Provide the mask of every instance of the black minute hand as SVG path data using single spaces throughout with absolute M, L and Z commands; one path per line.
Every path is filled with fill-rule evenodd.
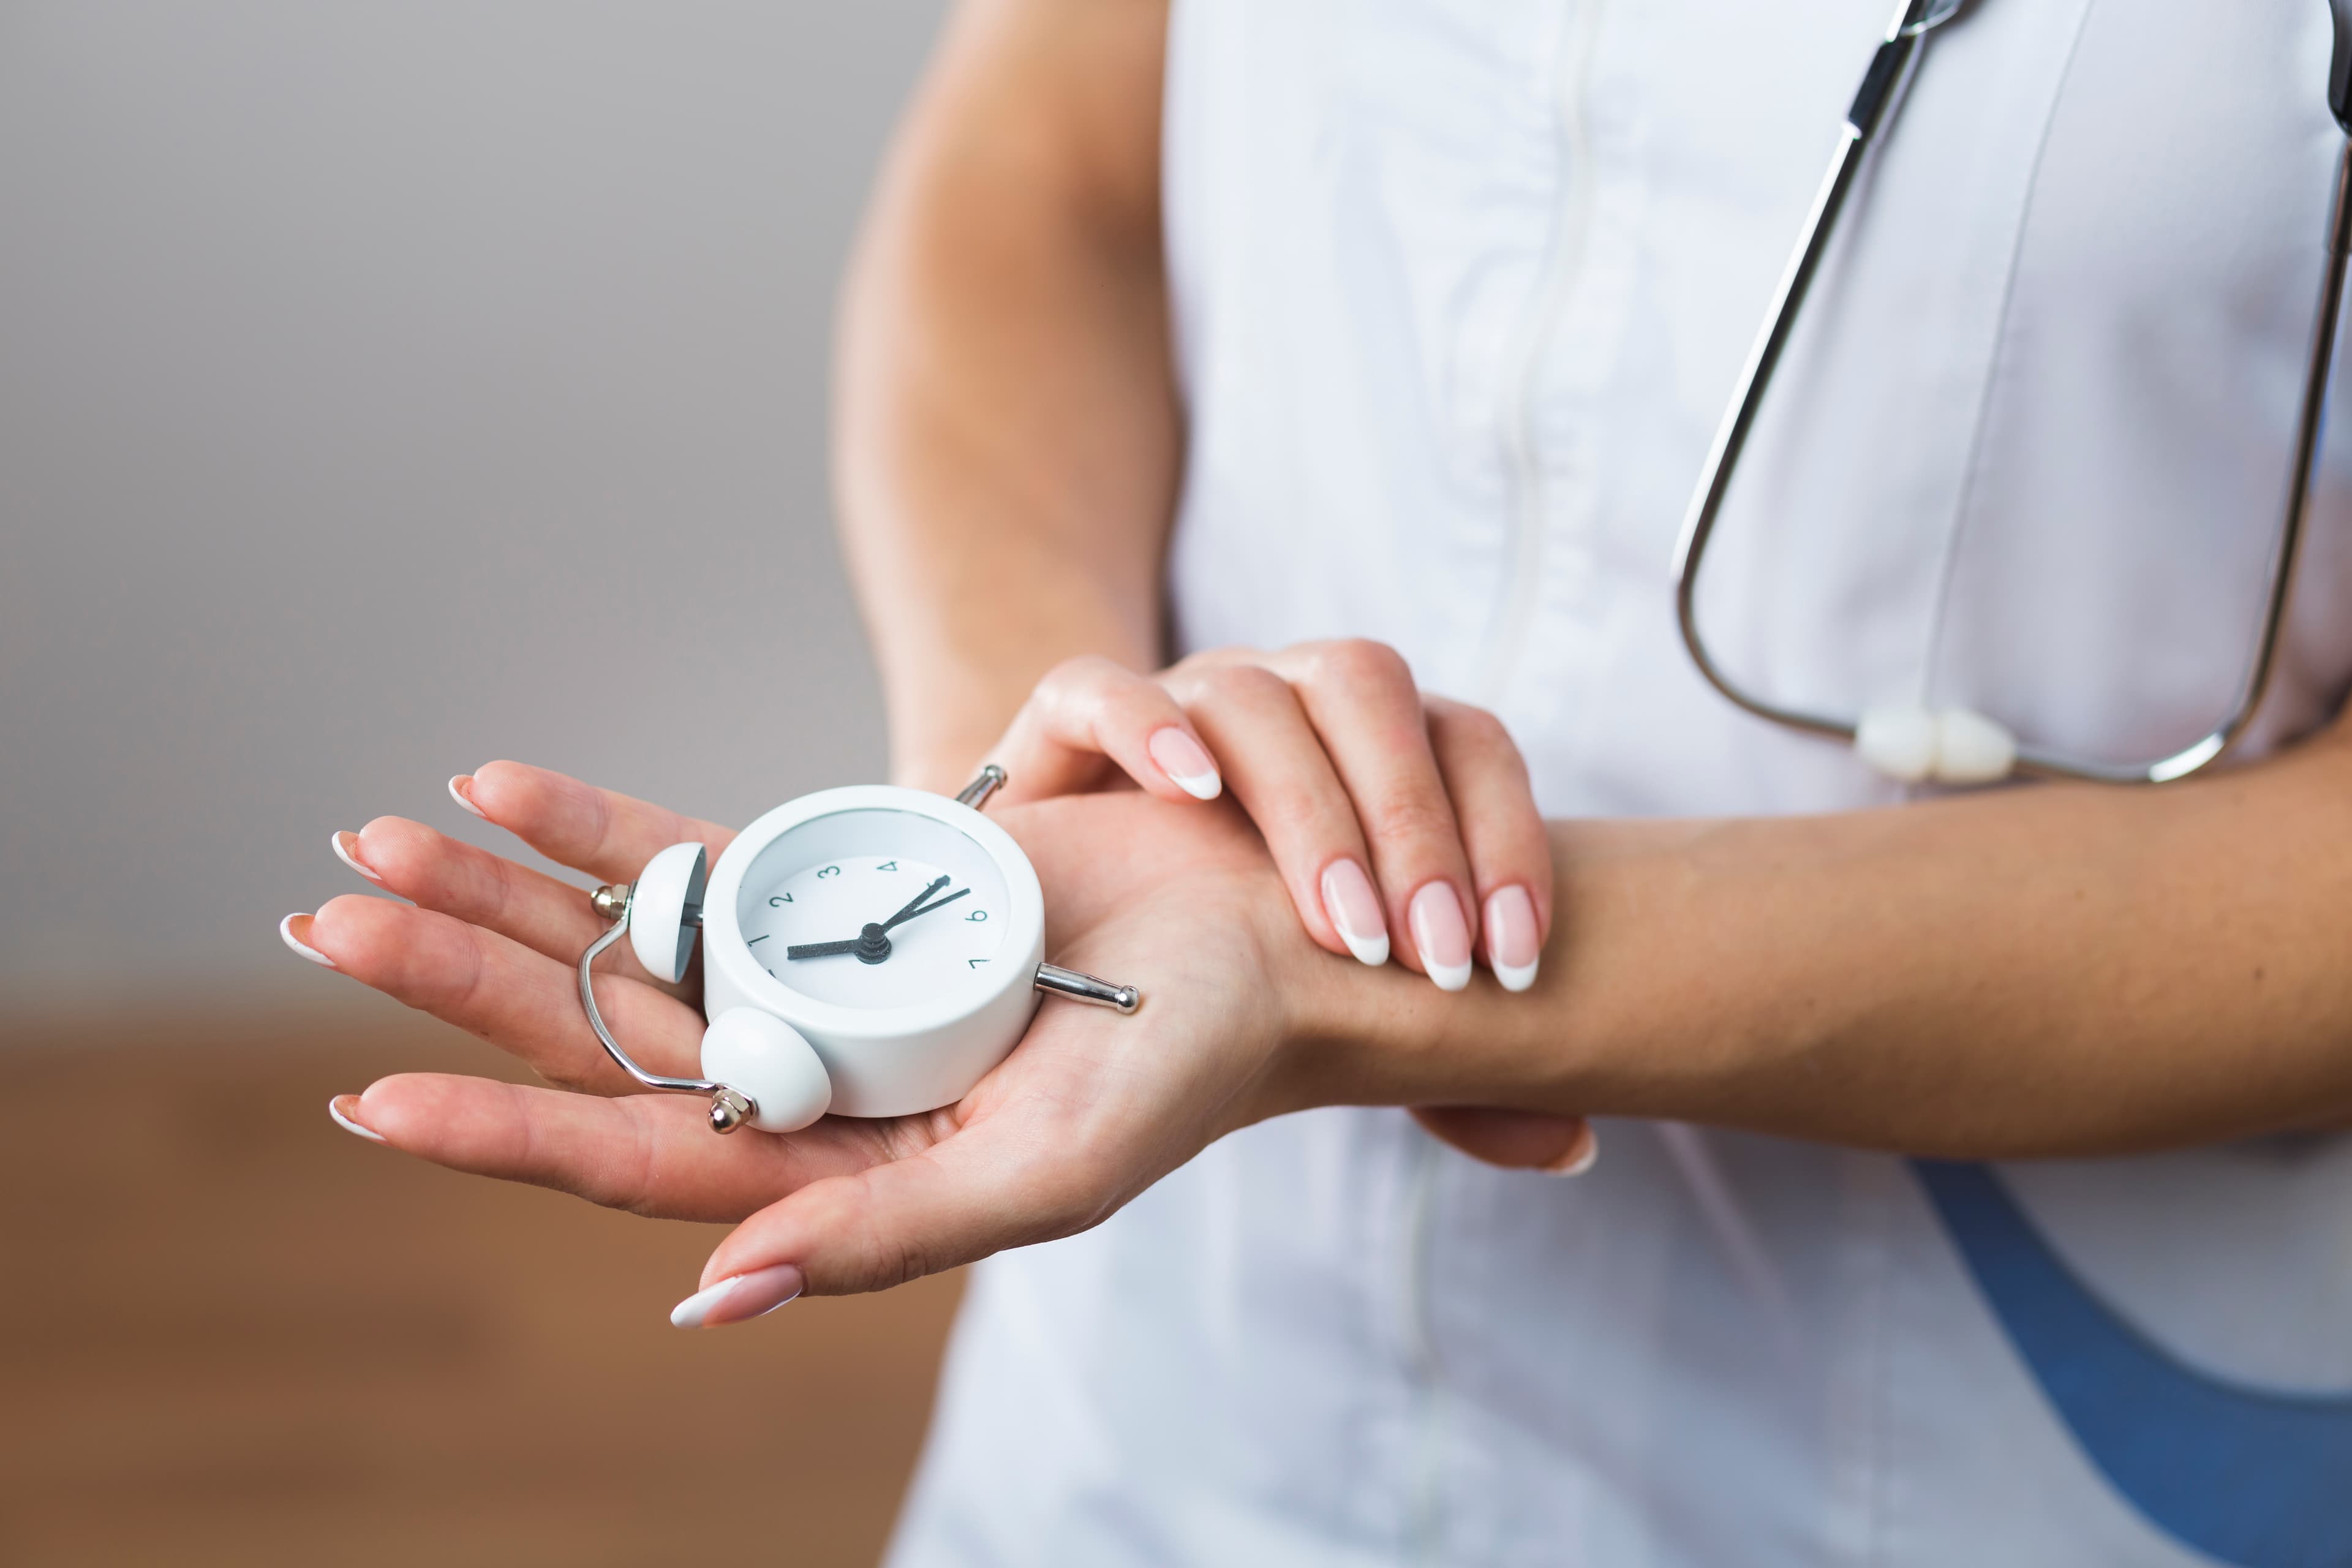
M 925 888 L 917 897 L 886 921 L 866 926 L 859 938 L 828 942 L 790 945 L 785 952 L 788 961 L 854 953 L 866 963 L 880 963 L 888 957 L 891 949 L 886 932 L 905 921 L 941 908 L 970 892 L 969 887 L 928 902 L 951 879 L 942 875 Z
M 921 910 L 924 902 L 951 879 L 943 874 L 929 884 L 898 912 L 881 924 L 881 929 L 887 931 Z
M 933 911 L 966 895 L 971 889 L 965 888 L 919 907 L 902 910 L 882 925 L 886 931 L 907 921 Z

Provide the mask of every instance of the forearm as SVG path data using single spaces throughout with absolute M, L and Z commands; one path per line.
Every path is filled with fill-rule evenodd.
M 952 787 L 1053 663 L 1088 651 L 1140 668 L 1156 662 L 1160 644 L 1159 572 L 1181 443 L 1170 363 L 1157 216 L 1158 99 L 1163 9 L 1144 1 L 997 0 L 967 5 L 951 24 L 882 179 L 846 282 L 837 368 L 837 483 L 845 548 L 882 669 L 898 773 L 909 782 Z
M 1454 999 L 1329 980 L 1342 1000 L 1331 1038 L 1355 1037 L 1378 1059 L 1367 1099 L 1493 1104 L 1696 1121 L 1851 1144 L 1962 1156 L 2087 1153 L 2190 1144 L 2352 1118 L 2352 745 L 2332 735 L 2278 760 L 2212 779 L 2142 791 L 2042 786 L 1823 817 L 1696 823 L 1562 823 L 1553 828 L 1559 910 L 1537 990 L 1518 997 L 1485 986 Z

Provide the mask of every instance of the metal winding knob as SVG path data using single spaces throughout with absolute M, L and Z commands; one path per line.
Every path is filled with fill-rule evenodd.
M 1132 1015 L 1139 1005 L 1142 996 L 1139 989 L 1131 985 L 1118 985 L 1085 973 L 1050 963 L 1040 964 L 1034 982 L 1037 990 L 1076 1000 L 1113 1008 L 1124 1015 Z

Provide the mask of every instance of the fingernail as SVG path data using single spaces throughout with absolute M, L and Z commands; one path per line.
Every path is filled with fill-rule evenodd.
M 1390 958 L 1391 945 L 1379 898 L 1365 869 L 1351 858 L 1333 861 L 1323 873 L 1320 889 L 1326 910 L 1351 953 L 1362 963 L 1378 967 Z
M 310 962 L 331 969 L 338 967 L 330 957 L 309 944 L 302 938 L 309 933 L 314 917 L 310 913 L 289 913 L 282 919 L 278 928 L 280 938 L 290 950 Z M 297 921 L 302 922 L 298 930 Z
M 1597 1162 L 1599 1152 L 1597 1131 L 1588 1123 L 1583 1129 L 1579 1140 L 1558 1160 L 1541 1168 L 1545 1173 L 1561 1177 L 1580 1176 L 1590 1171 Z
M 1459 900 L 1452 887 L 1442 880 L 1425 884 L 1412 898 L 1409 906 L 1409 920 L 1416 949 L 1430 979 L 1443 990 L 1455 993 L 1467 987 L 1471 971 L 1470 936 Z
M 1526 992 L 1535 982 L 1540 956 L 1536 913 L 1530 895 L 1525 888 L 1516 884 L 1495 891 L 1486 905 L 1485 931 L 1489 946 L 1489 964 L 1506 991 Z
M 331 837 L 331 846 L 335 855 L 351 868 L 371 881 L 381 884 L 383 879 L 367 866 L 358 856 L 361 841 L 358 834 L 346 830 L 334 832 Z
M 383 1136 L 361 1122 L 357 1118 L 359 1096 L 345 1094 L 331 1099 L 329 1108 L 331 1117 L 335 1123 L 346 1131 L 366 1140 L 381 1144 L 388 1142 Z
M 451 776 L 447 787 L 452 797 L 463 809 L 488 821 L 487 815 L 471 800 L 469 792 L 473 783 L 472 775 L 459 774 Z
M 1199 742 L 1181 730 L 1170 725 L 1158 731 L 1148 740 L 1147 750 L 1162 772 L 1186 792 L 1203 801 L 1213 799 L 1222 792 L 1222 779 L 1212 758 Z
M 719 1326 L 764 1315 L 791 1301 L 802 1292 L 805 1282 L 801 1269 L 795 1265 L 782 1264 L 723 1279 L 682 1300 L 673 1310 L 669 1319 L 674 1328 L 689 1329 Z

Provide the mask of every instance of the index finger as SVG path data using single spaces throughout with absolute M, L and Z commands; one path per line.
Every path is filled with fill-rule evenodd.
M 709 1131 L 702 1102 L 696 1097 L 645 1094 L 606 1099 L 456 1075 L 413 1073 L 390 1076 L 335 1106 L 335 1112 L 391 1146 L 454 1170 L 562 1190 L 594 1203 L 648 1215 L 703 1221 L 736 1221 L 807 1183 L 853 1172 L 889 1155 L 873 1124 L 831 1121 L 790 1138 L 761 1134 L 719 1138 Z
M 547 858 L 607 882 L 633 882 L 654 854 L 674 844 L 696 841 L 706 845 L 714 860 L 734 836 L 732 829 L 698 819 L 548 770 L 509 761 L 499 761 L 451 781 L 452 794 L 477 814 L 512 833 Z

